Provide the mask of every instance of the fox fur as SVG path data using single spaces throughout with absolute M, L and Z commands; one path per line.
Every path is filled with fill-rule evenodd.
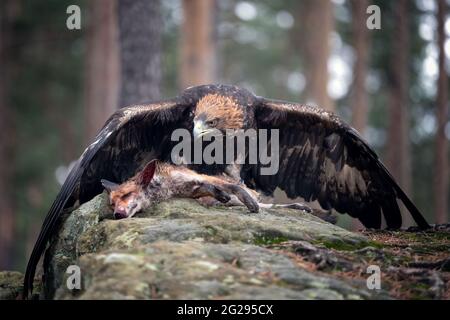
M 136 213 L 149 207 L 153 204 L 172 198 L 190 198 L 204 200 L 204 203 L 210 202 L 207 198 L 217 200 L 223 203 L 228 203 L 233 198 L 235 202 L 237 200 L 248 208 L 250 212 L 259 212 L 258 193 L 224 175 L 220 176 L 210 176 L 201 174 L 182 166 L 177 166 L 155 160 L 151 160 L 143 169 L 130 179 L 120 185 L 106 180 L 101 180 L 102 184 L 109 194 L 110 205 L 114 208 L 114 215 L 116 219 L 120 219 L 134 216 Z

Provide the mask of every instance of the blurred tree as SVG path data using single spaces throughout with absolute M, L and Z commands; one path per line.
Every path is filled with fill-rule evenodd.
M 435 147 L 434 187 L 434 195 L 436 223 L 444 223 L 448 222 L 448 187 L 449 179 L 448 156 L 448 143 L 445 131 L 448 120 L 448 76 L 445 64 L 446 56 L 444 46 L 446 38 L 445 31 L 446 7 L 447 5 L 445 0 L 438 0 L 437 23 L 438 27 L 437 29 L 438 37 L 437 37 L 439 52 L 439 69 L 438 88 L 436 105 L 437 105 L 436 115 L 437 123 L 437 129 Z
M 400 185 L 407 194 L 411 194 L 411 165 L 410 152 L 409 129 L 409 120 L 410 122 L 408 107 L 410 102 L 408 97 L 409 75 L 409 67 L 408 65 L 410 48 L 409 19 L 410 15 L 409 0 L 397 0 L 393 5 L 393 19 L 396 31 L 392 33 L 390 49 L 391 51 L 390 61 L 389 88 L 389 116 L 387 138 L 387 153 L 386 162 L 387 166 Z
M 257 2 L 237 1 L 218 1 L 218 49 L 220 58 L 218 62 L 218 74 L 221 82 L 230 83 L 245 87 L 259 95 L 288 100 L 299 101 L 303 88 L 304 79 L 298 52 L 298 32 L 296 32 L 293 14 L 298 1 L 275 1 L 266 0 Z M 242 16 L 242 11 L 248 15 Z M 280 26 L 279 20 L 284 20 Z M 281 18 L 277 19 L 281 12 Z
M 0 80 L 0 127 L 2 130 L 2 137 L 0 140 L 0 270 L 5 269 L 11 269 L 13 264 L 13 251 L 15 232 L 15 222 L 13 192 L 13 176 L 14 160 L 13 155 L 14 137 L 13 116 L 8 95 L 8 81 L 10 74 L 9 62 L 10 62 L 9 56 L 11 53 L 11 34 L 12 30 L 11 26 L 15 7 L 19 3 L 9 0 L 0 2 L 0 69 L 2 73 Z
M 430 58 L 429 41 L 418 29 L 423 29 L 424 24 L 429 27 L 431 15 L 429 4 L 424 7 L 425 2 L 419 1 L 408 1 L 409 29 L 409 50 L 398 44 L 399 21 L 395 7 L 399 5 L 397 1 L 374 0 L 372 3 L 380 7 L 382 14 L 382 29 L 370 31 L 372 44 L 370 52 L 371 62 L 368 85 L 370 102 L 369 119 L 369 141 L 380 155 L 383 161 L 391 168 L 391 164 L 387 160 L 391 151 L 391 158 L 399 167 L 403 165 L 400 154 L 400 146 L 391 141 L 388 131 L 390 126 L 401 126 L 394 120 L 390 120 L 390 114 L 392 110 L 393 68 L 395 64 L 393 57 L 393 51 L 402 51 L 405 56 L 400 62 L 405 64 L 408 72 L 408 87 L 406 93 L 409 97 L 408 106 L 411 121 L 409 135 L 404 136 L 409 140 L 412 173 L 411 175 L 417 183 L 412 184 L 413 189 L 409 193 L 413 200 L 430 221 L 434 222 L 433 209 L 433 177 L 428 170 L 423 169 L 433 167 L 434 154 L 433 149 L 433 133 L 429 126 L 424 125 L 432 118 L 435 111 L 435 102 L 430 90 L 429 81 L 424 73 L 425 63 Z
M 330 35 L 334 28 L 334 22 L 333 3 L 328 0 L 306 0 L 298 2 L 297 15 L 297 19 L 299 26 L 298 39 L 301 51 L 303 53 L 306 83 L 305 91 L 306 93 L 306 99 L 328 110 L 334 110 L 334 103 L 330 98 L 328 94 L 328 82 L 329 78 L 328 65 L 328 61 L 330 54 Z
M 11 26 L 10 53 L 8 57 L 8 94 L 16 135 L 8 134 L 14 146 L 14 164 L 7 169 L 14 175 L 10 182 L 10 190 L 13 194 L 16 237 L 14 241 L 14 268 L 23 268 L 40 228 L 41 223 L 59 188 L 58 182 L 63 178 L 63 164 L 79 155 L 82 147 L 81 138 L 83 134 L 82 107 L 83 69 L 84 43 L 82 39 L 85 30 L 68 30 L 66 26 L 66 10 L 69 5 L 74 4 L 74 0 L 60 0 L 56 1 L 12 1 L 15 9 L 14 22 Z M 82 22 L 84 19 L 84 0 L 76 0 L 82 9 Z M 2 70 L 0 77 L 6 77 Z
M 79 155 L 86 145 L 82 141 L 87 118 L 82 113 L 86 111 L 87 91 L 83 102 L 83 88 L 87 88 L 86 81 L 92 83 L 92 90 L 111 80 L 102 70 L 103 76 L 89 79 L 86 59 L 91 59 L 93 42 L 88 45 L 87 30 L 69 31 L 66 27 L 66 7 L 71 4 L 79 4 L 82 9 L 82 23 L 92 20 L 84 18 L 92 1 L 77 0 L 31 1 L 0 1 L 1 9 L 7 3 L 18 3 L 21 9 L 13 26 L 12 52 L 8 57 L 6 73 L 3 61 L 0 76 L 0 88 L 10 92 L 3 92 L 9 104 L 0 103 L 0 124 L 9 137 L 0 141 L 2 147 L 15 138 L 13 164 L 5 169 L 3 163 L 10 164 L 12 155 L 0 150 L 1 174 L 14 175 L 7 178 L 0 177 L 1 194 L 5 200 L 4 191 L 12 193 L 16 221 L 15 266 L 20 269 L 27 258 L 25 253 L 33 244 L 41 223 L 59 188 L 55 176 L 58 167 Z M 308 3 L 294 0 L 276 1 L 271 0 L 251 1 L 232 0 L 228 1 L 208 1 L 220 6 L 218 23 L 218 68 L 221 81 L 247 87 L 259 95 L 294 101 L 307 100 L 305 84 L 310 84 L 310 76 L 303 74 L 309 64 L 307 60 L 298 58 L 303 49 L 302 39 L 317 41 L 317 29 L 327 24 L 312 10 L 303 13 L 310 23 L 302 23 L 302 12 Z M 414 179 L 414 200 L 430 219 L 433 211 L 433 175 L 423 168 L 430 168 L 437 152 L 433 130 L 423 124 L 437 112 L 435 96 L 425 86 L 424 61 L 434 59 L 430 54 L 430 41 L 418 30 L 431 21 L 430 1 L 408 1 L 410 50 L 398 43 L 399 19 L 396 12 L 397 1 L 374 0 L 369 3 L 380 6 L 382 14 L 382 30 L 368 31 L 373 45 L 368 49 L 370 57 L 368 84 L 370 106 L 368 117 L 369 142 L 380 154 L 389 142 L 394 149 L 395 161 L 402 166 L 398 145 L 386 136 L 388 111 L 393 109 L 388 97 L 393 83 L 392 67 L 399 64 L 393 61 L 393 52 L 409 51 L 400 62 L 407 64 L 411 125 L 411 151 Z M 187 36 L 182 27 L 182 0 L 170 0 L 161 2 L 164 9 L 160 16 L 157 8 L 148 18 L 148 6 L 155 8 L 157 1 L 121 1 L 122 19 L 127 11 L 133 17 L 126 24 L 132 31 L 122 31 L 122 59 L 128 61 L 129 66 L 122 71 L 123 83 L 133 87 L 134 92 L 120 85 L 130 98 L 129 102 L 121 102 L 118 106 L 150 99 L 134 93 L 140 83 L 144 92 L 156 87 L 147 83 L 160 83 L 154 77 L 164 71 L 164 96 L 170 96 L 179 93 L 181 63 L 180 44 L 179 38 Z M 336 20 L 332 28 L 338 33 L 343 49 L 353 44 L 350 1 L 332 1 Z M 351 115 L 349 106 L 353 105 L 355 90 L 335 101 L 337 110 L 348 120 Z M 158 41 L 160 33 L 164 33 L 163 71 L 147 71 L 160 65 L 153 52 L 160 52 Z M 322 59 L 318 51 L 313 51 L 312 63 L 322 61 L 322 71 L 326 69 L 326 59 Z M 5 231 L 14 230 L 1 220 L 0 225 L 0 237 L 10 237 Z M 97 17 L 96 30 L 109 30 L 103 18 Z M 99 64 L 104 68 L 111 57 L 106 52 Z M 136 39 L 144 42 L 144 49 L 135 50 Z M 98 47 L 102 48 L 107 37 L 99 37 Z M 327 91 L 327 82 L 323 80 L 321 94 Z M 328 35 L 319 40 L 328 47 Z M 209 28 L 208 34 L 215 36 L 215 29 Z M 190 19 L 191 25 L 200 18 L 196 10 L 196 20 Z M 189 81 L 193 73 L 187 71 L 185 74 Z M 200 72 L 214 69 L 200 67 Z M 104 96 L 102 102 L 114 97 Z M 361 85 L 361 81 L 354 81 L 355 86 Z M 207 30 L 203 24 L 199 32 Z M 111 111 L 102 111 L 106 117 Z M 16 130 L 8 129 L 13 123 Z M 200 59 L 201 67 L 206 60 Z
M 350 3 L 352 16 L 351 29 L 352 42 L 355 54 L 355 60 L 353 68 L 353 80 L 350 100 L 352 113 L 351 124 L 356 129 L 363 135 L 364 135 L 367 126 L 369 106 L 368 99 L 368 94 L 366 88 L 366 80 L 370 63 L 369 55 L 370 47 L 370 35 L 366 26 L 366 18 L 367 20 L 366 10 L 368 6 L 368 0 L 351 0 Z M 354 219 L 352 222 L 353 229 L 358 230 L 363 228 L 363 226 L 358 220 Z
M 118 105 L 119 71 L 118 42 L 117 9 L 117 5 L 116 0 L 100 0 L 89 2 L 88 7 L 89 11 L 89 23 L 86 37 L 87 44 L 85 93 L 86 97 L 85 110 L 85 120 L 86 126 L 85 135 L 85 142 L 89 143 L 110 115 L 117 109 Z
M 119 104 L 121 107 L 160 98 L 161 74 L 161 43 L 162 21 L 161 4 L 159 0 L 150 1 L 144 0 L 122 0 L 118 2 L 119 24 L 121 79 Z
M 366 88 L 366 81 L 369 65 L 370 36 L 367 28 L 366 27 L 366 18 L 367 20 L 366 10 L 368 6 L 368 0 L 351 0 L 352 18 L 352 40 L 355 53 L 355 61 L 353 73 L 354 73 L 352 90 L 351 94 L 352 124 L 362 135 L 367 127 L 368 108 L 368 96 Z
M 181 65 L 180 84 L 182 89 L 192 86 L 211 83 L 215 82 L 217 77 L 216 54 L 216 45 L 217 41 L 216 28 L 216 15 L 217 5 L 215 0 L 183 0 L 183 22 L 181 32 Z

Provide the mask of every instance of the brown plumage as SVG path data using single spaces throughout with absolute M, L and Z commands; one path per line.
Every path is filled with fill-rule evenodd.
M 248 186 L 270 195 L 279 186 L 291 199 L 300 196 L 307 201 L 317 201 L 325 208 L 348 214 L 358 219 L 367 227 L 380 228 L 383 215 L 389 228 L 400 228 L 402 220 L 397 200 L 403 202 L 420 228 L 427 228 L 428 224 L 415 206 L 397 184 L 373 151 L 357 132 L 336 116 L 321 109 L 300 104 L 271 100 L 255 96 L 246 90 L 234 86 L 220 85 L 206 85 L 187 89 L 174 99 L 129 107 L 119 110 L 110 118 L 89 147 L 85 151 L 69 174 L 47 215 L 29 261 L 24 282 L 24 296 L 28 295 L 31 289 L 36 266 L 64 208 L 72 205 L 77 201 L 82 204 L 102 192 L 101 178 L 121 183 L 130 178 L 150 160 L 156 158 L 170 163 L 170 152 L 175 144 L 170 138 L 174 129 L 185 128 L 195 133 L 194 123 L 200 130 L 219 129 L 278 129 L 280 133 L 280 167 L 276 175 L 268 176 L 260 175 L 261 165 L 243 165 L 239 171 L 240 177 Z M 201 165 L 196 168 L 204 173 L 219 174 L 226 171 L 226 166 L 211 166 Z
M 241 106 L 237 103 L 233 97 L 216 94 L 207 94 L 199 100 L 195 109 L 194 114 L 196 118 L 202 117 L 204 115 L 206 121 L 216 121 L 218 122 L 216 127 L 220 129 L 239 129 L 244 127 L 244 112 Z

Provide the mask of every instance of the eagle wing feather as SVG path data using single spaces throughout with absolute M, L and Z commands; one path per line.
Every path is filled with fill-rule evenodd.
M 120 109 L 112 115 L 72 168 L 61 189 L 47 214 L 27 265 L 24 282 L 24 297 L 26 298 L 32 291 L 36 267 L 44 251 L 64 208 L 71 207 L 77 200 L 81 205 L 103 191 L 99 180 L 104 179 L 121 182 L 132 176 L 137 169 L 149 158 L 169 159 L 171 147 L 170 138 L 173 128 L 188 127 L 191 104 L 187 104 L 177 98 L 143 105 L 138 105 Z
M 254 107 L 256 126 L 260 129 L 279 129 L 280 156 L 279 171 L 274 177 L 262 176 L 258 164 L 249 170 L 244 179 L 267 194 L 272 194 L 277 187 L 285 191 L 289 198 L 303 197 L 307 201 L 318 201 L 324 209 L 333 209 L 359 219 L 368 228 L 380 228 L 383 214 L 388 228 L 399 228 L 403 222 L 397 200 L 402 200 L 420 228 L 430 227 L 419 211 L 398 185 L 376 154 L 357 132 L 335 115 L 320 108 L 287 102 L 267 99 L 260 97 Z

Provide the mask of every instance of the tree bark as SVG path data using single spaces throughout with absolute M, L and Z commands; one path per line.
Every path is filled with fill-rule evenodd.
M 9 62 L 11 53 L 9 49 L 11 46 L 10 40 L 12 39 L 11 32 L 11 5 L 14 4 L 10 1 L 5 1 L 0 4 L 0 69 L 3 73 L 0 77 L 0 126 L 3 136 L 0 140 L 0 270 L 11 269 L 13 262 L 13 254 L 15 230 L 15 217 L 14 213 L 13 188 L 14 183 L 12 178 L 13 162 L 14 131 L 12 110 L 9 103 L 8 92 L 8 81 L 10 73 Z
M 353 44 L 356 58 L 353 73 L 354 71 L 352 94 L 351 98 L 352 118 L 352 126 L 362 134 L 363 134 L 367 125 L 368 107 L 368 97 L 365 85 L 368 71 L 369 59 L 370 39 L 368 30 L 366 27 L 366 18 L 367 20 L 366 9 L 368 6 L 368 0 L 351 0 L 352 16 L 352 26 Z
M 180 84 L 182 89 L 191 86 L 212 83 L 216 80 L 217 73 L 216 56 L 216 44 L 217 40 L 216 29 L 216 1 L 212 0 L 183 0 L 183 14 L 184 18 L 182 27 L 181 40 L 181 67 Z
M 85 137 L 87 144 L 91 141 L 111 114 L 117 109 L 118 103 L 119 69 L 118 44 L 117 12 L 117 4 L 115 0 L 97 0 L 89 2 L 90 16 L 89 24 L 87 34 L 87 57 L 86 84 L 85 122 L 86 124 Z
M 330 34 L 334 27 L 333 3 L 328 0 L 305 0 L 300 2 L 298 9 L 298 21 L 300 21 L 300 48 L 303 53 L 306 83 L 305 91 L 307 101 L 318 105 L 328 110 L 334 110 L 334 103 L 328 95 L 328 84 L 329 78 L 328 65 L 328 61 L 330 54 Z
M 446 5 L 446 0 L 438 0 L 438 11 L 437 15 L 438 27 L 439 68 L 436 119 L 438 124 L 436 137 L 435 154 L 434 191 L 434 202 L 436 223 L 448 223 L 448 194 L 449 190 L 448 186 L 449 180 L 448 153 L 448 142 L 445 132 L 445 128 L 448 121 L 448 75 L 446 71 L 445 64 L 446 57 L 445 56 L 444 44 L 446 39 L 445 31 Z
M 368 29 L 366 27 L 366 18 L 367 20 L 366 10 L 369 4 L 367 0 L 351 0 L 352 20 L 352 40 L 355 53 L 355 63 L 353 69 L 353 83 L 351 95 L 352 121 L 351 122 L 353 127 L 362 134 L 364 134 L 367 126 L 368 110 L 369 110 L 367 89 L 365 85 L 368 71 L 369 60 L 370 40 Z M 355 230 L 359 230 L 364 228 L 362 224 L 356 219 L 352 219 L 352 228 Z
M 162 29 L 161 4 L 159 0 L 147 1 L 149 0 L 120 0 L 118 3 L 120 48 L 121 80 L 120 107 L 155 100 L 160 98 L 161 73 L 161 35 Z
M 409 135 L 409 125 L 410 121 L 408 109 L 409 101 L 408 95 L 409 69 L 408 65 L 410 44 L 409 33 L 409 19 L 408 0 L 399 0 L 394 2 L 393 18 L 395 22 L 395 32 L 393 32 L 391 41 L 391 72 L 389 78 L 390 82 L 389 103 L 389 117 L 386 164 L 390 171 L 407 195 L 411 195 L 411 165 Z M 409 215 L 402 215 L 405 217 L 404 226 L 410 223 Z

